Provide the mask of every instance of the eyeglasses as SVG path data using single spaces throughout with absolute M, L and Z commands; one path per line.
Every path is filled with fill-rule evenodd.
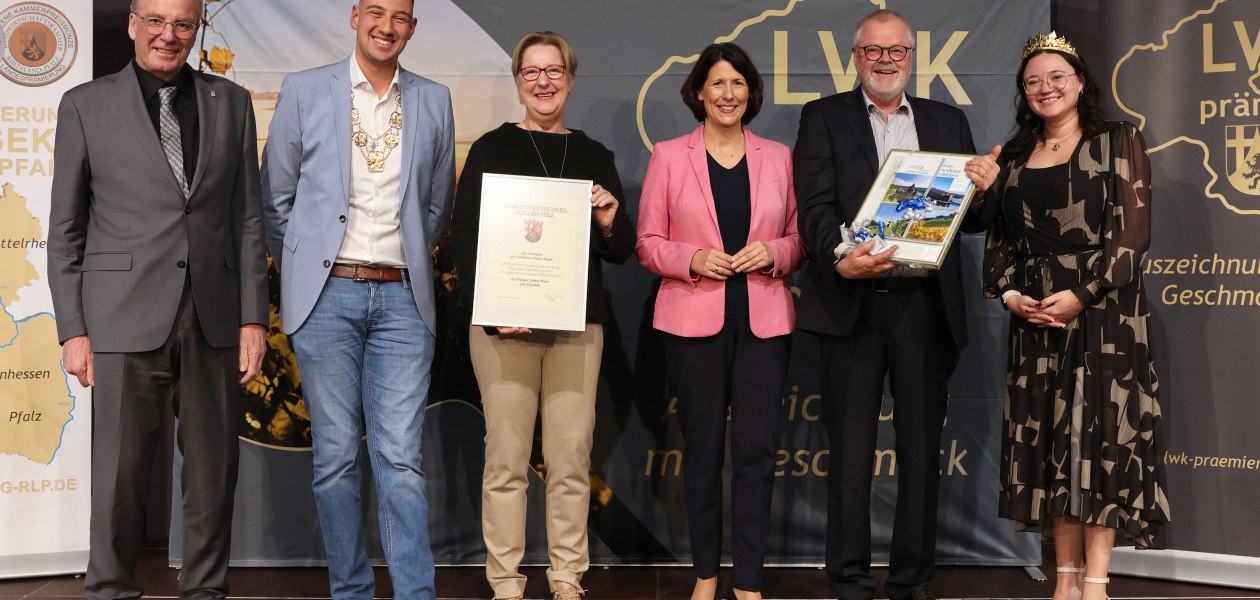
M 555 65 L 542 68 L 536 67 L 523 67 L 518 72 L 522 79 L 529 81 L 534 81 L 538 79 L 541 74 L 545 73 L 547 78 L 551 80 L 558 80 L 565 76 L 566 70 L 565 66 Z
M 881 59 L 885 52 L 893 62 L 899 62 L 907 57 L 915 48 L 900 45 L 896 45 L 889 47 L 884 47 L 876 45 L 867 45 L 869 46 L 857 47 L 853 49 L 861 51 L 866 59 L 873 62 Z
M 1044 84 L 1048 83 L 1052 90 L 1059 90 L 1065 87 L 1069 77 L 1075 77 L 1078 73 L 1068 73 L 1060 71 L 1055 71 L 1046 75 L 1044 79 L 1040 77 L 1030 77 L 1022 82 L 1022 86 L 1026 93 L 1031 93 L 1039 91 Z
M 183 39 L 191 38 L 195 33 L 199 26 L 196 22 L 182 21 L 166 22 L 160 18 L 153 16 L 144 16 L 133 12 L 132 14 L 145 25 L 147 32 L 151 35 L 161 35 L 165 30 L 168 25 L 171 26 L 176 37 Z

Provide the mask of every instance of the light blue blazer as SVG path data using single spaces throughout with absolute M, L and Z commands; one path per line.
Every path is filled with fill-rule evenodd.
M 350 163 L 358 154 L 351 141 L 351 89 L 349 63 L 353 56 L 338 63 L 291 74 L 284 79 L 264 150 L 261 181 L 266 244 L 281 275 L 281 319 L 284 331 L 289 334 L 301 327 L 320 296 L 345 234 L 350 192 Z M 433 287 L 430 283 L 432 251 L 446 226 L 454 190 L 454 125 L 449 91 L 447 87 L 399 68 L 399 83 L 403 98 L 402 167 L 400 186 L 400 216 L 405 260 L 415 280 L 412 290 L 416 304 L 429 331 L 436 335 L 436 313 Z

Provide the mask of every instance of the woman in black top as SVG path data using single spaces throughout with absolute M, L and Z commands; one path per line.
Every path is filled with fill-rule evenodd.
M 634 252 L 635 228 L 619 204 L 623 194 L 611 151 L 581 132 L 564 127 L 564 108 L 577 68 L 577 59 L 564 37 L 551 32 L 536 32 L 523 37 L 514 51 L 512 69 L 526 116 L 520 123 L 506 123 L 483 136 L 472 145 L 458 184 L 452 224 L 451 242 L 461 283 L 460 308 L 471 314 L 483 173 L 592 180 L 592 224 L 586 307 L 587 326 L 584 332 L 547 331 L 513 327 L 470 327 L 470 353 L 481 393 L 486 425 L 486 454 L 483 481 L 483 534 L 487 549 L 487 577 L 497 599 L 520 599 L 526 582 L 518 570 L 525 546 L 526 495 L 535 421 L 541 409 L 547 492 L 547 535 L 551 565 L 547 572 L 551 591 L 558 600 L 577 600 L 582 592 L 580 581 L 590 562 L 587 535 L 590 455 L 595 415 L 595 395 L 603 344 L 602 324 L 608 317 L 602 298 L 602 260 L 620 265 Z

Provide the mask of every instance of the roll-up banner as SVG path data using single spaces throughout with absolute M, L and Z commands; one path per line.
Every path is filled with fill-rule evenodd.
M 89 392 L 64 372 L 46 273 L 46 249 L 57 110 L 63 92 L 92 78 L 92 2 L 88 0 L 61 0 L 53 3 L 0 1 L 0 578 L 84 572 L 87 562 L 90 491 L 91 404 Z
M 1152 241 L 1143 269 L 1152 311 L 1152 339 L 1159 373 L 1169 499 L 1172 513 L 1168 552 L 1120 551 L 1111 563 L 1115 572 L 1260 588 L 1260 520 L 1253 515 L 1260 502 L 1259 370 L 1254 366 L 1260 345 L 1260 249 L 1253 230 L 1260 225 L 1260 11 L 1248 0 L 1207 0 L 1188 2 L 1150 2 L 1143 0 L 1116 0 L 1101 3 L 1101 28 L 1091 23 L 1086 30 L 1103 32 L 1099 57 L 1089 57 L 1094 74 L 1109 88 L 1112 117 L 1135 122 L 1149 147 L 1154 181 Z
M 1014 122 L 1011 83 L 1027 36 L 1050 28 L 1050 0 L 760 1 L 677 2 L 661 0 L 621 3 L 556 0 L 540 3 L 416 0 L 417 30 L 401 60 L 404 67 L 451 87 L 460 162 L 480 134 L 523 117 L 510 68 L 512 48 L 524 34 L 538 30 L 559 31 L 573 44 L 580 63 L 565 115 L 567 127 L 584 131 L 614 151 L 632 218 L 653 143 L 685 134 L 697 125 L 677 92 L 701 49 L 715 41 L 732 41 L 747 49 L 765 80 L 765 102 L 750 129 L 773 140 L 793 145 L 802 103 L 855 87 L 857 70 L 849 50 L 859 18 L 878 7 L 897 10 L 916 28 L 913 74 L 906 91 L 962 107 L 970 121 L 978 149 L 1001 143 Z M 603 268 L 612 321 L 606 324 L 592 471 L 592 561 L 601 564 L 690 563 L 682 494 L 682 446 L 674 401 L 665 388 L 660 341 L 650 326 L 655 279 L 633 262 Z M 952 564 L 1040 565 L 1040 537 L 1018 533 L 996 516 L 999 440 L 1002 413 L 1006 316 L 999 306 L 980 300 L 978 268 L 983 239 L 964 235 L 971 343 L 956 373 L 941 454 L 939 561 Z M 264 377 L 250 386 L 242 427 L 242 453 L 231 558 L 236 565 L 308 565 L 324 560 L 311 487 L 310 417 L 302 402 L 296 362 L 275 324 Z M 433 545 L 439 564 L 479 564 L 485 560 L 479 524 L 484 424 L 467 351 L 467 323 L 459 323 L 451 306 L 460 281 L 443 246 L 434 259 L 440 311 L 439 342 L 423 442 Z M 208 5 L 211 21 L 193 62 L 252 89 L 261 135 L 264 140 L 284 74 L 342 60 L 354 50 L 348 1 L 309 2 L 295 12 L 288 3 L 239 0 Z M 778 458 L 769 563 L 818 564 L 823 562 L 828 451 L 819 411 L 820 366 L 818 340 L 800 331 L 794 335 L 789 383 L 782 396 L 784 431 Z M 875 455 L 874 526 L 877 560 L 887 560 L 898 469 L 890 422 L 895 407 L 888 401 L 880 422 L 879 450 Z M 530 494 L 528 563 L 546 563 L 543 479 L 533 477 Z M 180 562 L 178 505 L 171 540 L 172 562 Z

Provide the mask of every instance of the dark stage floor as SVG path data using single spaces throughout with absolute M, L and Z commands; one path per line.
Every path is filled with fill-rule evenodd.
M 692 576 L 689 568 L 665 567 L 595 567 L 584 578 L 590 600 L 684 600 L 689 598 Z M 1048 598 L 1053 590 L 1052 581 L 1035 582 L 1020 568 L 968 567 L 938 567 L 935 589 L 941 598 Z M 234 568 L 230 573 L 233 599 L 329 599 L 326 570 L 310 568 Z M 1114 576 L 1109 589 L 1112 599 L 1145 598 L 1237 598 L 1260 599 L 1260 591 L 1234 589 Z M 766 599 L 807 599 L 830 598 L 825 574 L 818 568 L 769 568 L 765 574 L 763 592 Z M 0 581 L 0 599 L 82 598 L 82 578 L 73 576 Z M 451 567 L 438 569 L 437 585 L 439 599 L 490 599 L 491 593 L 484 580 L 482 567 Z M 165 566 L 165 552 L 146 554 L 140 563 L 140 577 L 149 598 L 176 598 L 176 571 Z M 549 599 L 543 567 L 525 569 L 530 580 L 526 597 L 532 599 Z M 389 598 L 392 592 L 384 569 L 377 569 L 377 598 Z M 1054 565 L 1046 564 L 1042 570 L 1049 575 Z M 884 570 L 877 570 L 882 580 Z

